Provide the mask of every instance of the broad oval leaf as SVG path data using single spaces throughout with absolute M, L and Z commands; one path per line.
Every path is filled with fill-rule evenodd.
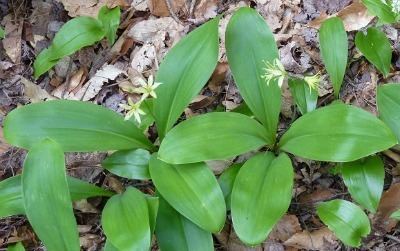
M 344 27 L 343 22 L 340 18 L 336 17 L 332 17 L 324 21 L 321 26 L 319 32 L 319 38 L 321 53 L 322 58 L 328 72 L 334 88 L 334 92 L 336 97 L 338 97 L 345 73 L 346 68 L 347 64 L 348 52 L 348 43 L 347 34 Z
M 164 199 L 160 198 L 159 212 L 157 218 L 156 231 L 157 243 L 162 251 L 212 251 L 214 250 L 212 234 L 202 229 L 180 214 L 171 207 Z
M 362 0 L 362 2 L 372 14 L 376 15 L 382 22 L 387 23 L 392 23 L 396 22 L 396 15 L 392 10 L 391 6 L 390 6 L 383 1 L 379 0 Z
M 147 195 L 146 194 L 146 199 L 148 207 L 149 216 L 149 220 L 150 230 L 151 235 L 153 234 L 155 229 L 158 212 L 159 206 L 159 197 L 155 197 Z
M 136 126 L 131 122 L 125 121 L 123 117 L 116 113 L 106 108 L 100 106 L 85 102 L 66 100 L 53 100 L 24 106 L 11 111 L 7 116 L 4 122 L 4 137 L 11 145 L 29 149 L 36 143 L 48 137 L 58 142 L 62 147 L 65 152 L 96 151 L 117 150 L 137 148 L 152 149 L 152 144 Z
M 25 214 L 25 211 L 22 198 L 21 177 L 20 175 L 17 175 L 0 182 L 0 218 L 15 215 L 21 214 Z M 72 201 L 75 201 L 92 197 L 101 196 L 111 197 L 114 193 L 81 180 L 71 177 L 67 176 L 67 180 L 70 194 Z
M 361 31 L 357 32 L 355 39 L 355 43 L 357 47 L 370 63 L 371 62 L 386 78 L 390 72 L 392 53 L 391 45 L 388 39 L 384 33 L 376 28 L 368 28 L 366 35 Z
M 119 26 L 120 20 L 120 13 L 121 15 L 120 7 L 118 6 L 111 9 L 110 10 L 107 6 L 103 6 L 99 11 L 98 16 L 98 20 L 102 23 L 105 35 L 107 38 L 110 45 L 113 45 L 115 41 L 116 37 L 116 33 Z
M 108 200 L 103 210 L 101 220 L 104 232 L 107 238 L 107 242 L 110 242 L 117 250 L 135 250 L 140 251 L 149 250 L 151 243 L 151 238 L 148 205 L 144 194 L 135 188 L 129 187 L 123 194 L 115 195 Z
M 162 62 L 156 76 L 156 81 L 163 83 L 156 90 L 157 97 L 154 101 L 154 107 L 153 111 L 159 135 L 161 140 L 171 128 L 191 101 L 200 91 L 212 74 L 216 66 L 218 59 L 219 42 L 218 37 L 218 28 L 219 18 L 215 18 L 199 27 L 184 38 L 169 51 Z
M 226 208 L 223 194 L 214 175 L 205 163 L 197 163 L 182 165 L 171 165 L 159 160 L 154 153 L 150 160 L 149 168 L 152 180 L 158 191 L 169 204 L 184 216 L 205 230 L 211 232 L 218 232 L 223 228 L 226 215 Z
M 350 193 L 353 199 L 362 206 L 370 211 L 370 212 L 375 213 L 379 203 L 382 193 L 383 189 L 385 172 L 383 163 L 379 156 L 371 156 L 364 160 L 360 160 L 352 162 L 344 163 L 341 170 L 344 182 Z
M 265 62 L 271 62 L 279 56 L 277 47 L 272 33 L 265 21 L 256 11 L 247 7 L 245 7 L 238 10 L 231 18 L 226 29 L 225 40 L 227 57 L 235 81 L 242 96 L 246 103 L 253 113 L 267 129 L 269 142 L 274 143 L 275 141 L 278 122 L 281 105 L 281 91 L 277 83 L 273 81 L 268 85 L 262 76 L 264 74 Z
M 379 116 L 392 130 L 397 137 L 398 141 L 400 141 L 400 94 L 400 84 L 387 84 L 378 87 L 377 94 L 377 101 Z
M 292 96 L 301 114 L 303 115 L 316 109 L 318 97 L 318 91 L 312 88 L 302 79 L 293 78 L 289 78 L 288 83 Z
M 141 149 L 137 149 L 135 150 L 123 150 L 115 152 L 104 160 L 102 163 L 103 167 L 112 173 L 124 178 L 145 180 L 150 179 L 150 175 L 148 169 L 148 165 L 150 157 L 150 153 L 148 151 Z
M 395 136 L 385 124 L 373 115 L 359 108 L 353 106 L 337 103 L 316 110 L 301 117 L 293 123 L 289 129 L 283 136 L 279 144 L 281 149 L 301 157 L 309 159 L 322 161 L 343 162 L 353 161 L 381 151 L 389 148 L 397 143 Z
M 235 164 L 223 171 L 218 180 L 218 182 L 224 195 L 227 210 L 231 210 L 231 195 L 234 183 L 238 173 L 242 165 L 240 164 Z
M 37 78 L 41 75 L 46 72 L 54 65 L 52 62 L 56 61 L 79 50 L 83 47 L 91 45 L 102 39 L 104 37 L 105 33 L 101 22 L 91 17 L 82 16 L 74 18 L 64 24 L 55 36 L 50 47 L 46 49 L 39 54 L 33 65 L 35 78 Z
M 20 242 L 17 243 L 12 245 L 10 245 L 8 246 L 7 251 L 25 251 L 25 249 L 22 243 Z
M 268 152 L 254 156 L 246 162 L 240 170 L 237 176 L 232 190 L 231 201 L 232 220 L 235 231 L 240 239 L 245 243 L 249 245 L 255 245 L 264 241 L 280 218 L 285 214 L 290 205 L 294 176 L 291 161 L 287 155 L 283 153 L 276 157 L 272 153 Z
M 354 204 L 350 202 L 343 200 L 338 199 L 327 202 L 321 203 L 317 208 L 317 213 L 323 223 L 327 225 L 330 230 L 334 232 L 337 237 L 346 245 L 353 247 L 359 247 L 361 244 L 361 238 L 367 236 L 370 232 L 370 223 L 368 218 L 361 208 Z
M 49 251 L 57 251 L 61 250 L 70 251 L 80 251 L 79 238 L 76 221 L 74 215 L 66 175 L 66 171 L 63 151 L 60 145 L 54 141 L 49 139 L 44 139 L 32 147 L 28 153 L 25 161 L 21 180 L 22 186 L 22 195 L 27 218 L 35 232 Z
M 272 143 L 268 138 L 265 128 L 255 120 L 247 116 L 238 113 L 220 112 L 215 112 L 197 116 L 180 123 L 169 132 L 161 144 L 159 152 L 159 158 L 167 163 L 178 164 L 192 163 L 210 160 L 224 159 L 257 149 L 265 145 Z

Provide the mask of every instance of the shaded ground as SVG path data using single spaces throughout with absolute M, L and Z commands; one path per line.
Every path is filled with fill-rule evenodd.
M 185 34 L 210 18 L 222 13 L 221 28 L 222 35 L 233 11 L 240 6 L 249 5 L 256 9 L 263 15 L 276 36 L 282 62 L 287 70 L 294 74 L 314 74 L 318 72 L 325 74 L 319 53 L 317 31 L 310 22 L 321 16 L 334 14 L 355 3 L 350 0 L 270 0 L 236 1 L 198 0 L 192 12 L 191 4 L 183 0 L 171 1 L 173 6 L 169 10 L 163 1 L 151 0 L 117 1 L 125 4 L 117 43 L 111 49 L 105 42 L 86 48 L 63 60 L 47 74 L 34 81 L 32 66 L 35 56 L 46 47 L 62 25 L 73 16 L 97 13 L 98 8 L 113 1 L 102 0 L 97 4 L 87 6 L 75 0 L 49 1 L 0 0 L 0 15 L 2 27 L 6 27 L 7 37 L 0 44 L 0 124 L 6 114 L 20 105 L 54 98 L 77 99 L 87 100 L 107 107 L 118 112 L 122 112 L 117 105 L 127 101 L 128 93 L 123 91 L 134 84 L 123 75 L 112 76 L 111 71 L 117 69 L 124 71 L 131 77 L 140 76 L 146 77 L 156 72 L 158 64 L 169 49 Z M 315 203 L 335 198 L 351 199 L 341 179 L 328 171 L 332 165 L 294 158 L 296 178 L 293 199 L 289 211 L 263 246 L 254 248 L 254 250 L 296 250 L 300 249 L 337 250 L 347 250 L 318 219 L 315 214 Z M 386 80 L 361 57 L 354 47 L 354 31 L 349 32 L 350 63 L 340 97 L 346 103 L 354 104 L 376 114 L 375 89 L 379 82 L 400 82 L 399 33 L 398 26 L 385 26 L 384 30 L 390 39 L 394 48 L 392 73 Z M 186 117 L 218 109 L 231 110 L 240 104 L 242 100 L 230 74 L 223 46 L 224 38 L 221 34 L 220 61 L 214 74 L 202 92 L 184 112 Z M 106 157 L 105 153 L 89 154 L 67 154 L 68 174 L 117 191 L 132 184 L 144 191 L 151 192 L 153 188 L 150 182 L 139 182 L 118 178 L 103 170 L 99 163 Z M 83 250 L 101 250 L 105 239 L 100 226 L 100 213 L 105 201 L 98 198 L 74 204 Z M 22 240 L 29 250 L 43 250 L 24 216 L 0 219 L 0 251 L 8 244 Z M 365 241 L 361 250 L 400 250 L 400 231 L 396 227 L 397 221 L 390 224 L 374 224 L 372 233 Z M 0 181 L 21 172 L 25 151 L 6 145 L 0 133 Z M 385 190 L 398 181 L 400 173 L 400 156 L 395 151 L 384 154 L 386 175 Z M 216 250 L 253 250 L 243 247 L 235 236 L 228 222 L 223 232 L 215 238 Z M 284 92 L 284 101 L 279 132 L 285 131 L 291 121 L 298 117 L 288 92 Z M 346 25 L 363 27 L 372 21 L 367 17 L 356 15 L 365 10 L 357 9 L 345 15 Z M 319 91 L 319 107 L 333 100 L 332 91 L 326 75 Z M 212 169 L 218 174 L 231 163 L 230 162 L 213 162 Z M 92 81 L 100 68 L 111 76 L 105 81 Z

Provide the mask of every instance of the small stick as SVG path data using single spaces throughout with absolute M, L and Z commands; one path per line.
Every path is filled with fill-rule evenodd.
M 178 23 L 183 25 L 182 21 L 178 18 L 172 9 L 172 6 L 170 0 L 165 0 L 165 2 L 167 6 L 169 12 L 172 18 Z

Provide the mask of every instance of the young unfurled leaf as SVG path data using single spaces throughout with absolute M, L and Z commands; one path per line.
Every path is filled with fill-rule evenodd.
M 344 104 L 336 103 L 316 110 L 301 117 L 293 123 L 287 132 L 283 135 L 279 144 L 282 150 L 286 151 L 298 156 L 309 159 L 322 161 L 343 162 L 353 161 L 381 151 L 389 148 L 397 143 L 396 137 L 386 125 L 373 115 L 359 108 Z
M 304 80 L 295 78 L 289 78 L 288 83 L 292 96 L 298 108 L 302 115 L 303 115 L 316 109 L 317 102 L 318 96 L 318 92 L 317 90 L 310 87 Z
M 385 2 L 387 1 L 377 0 L 362 0 L 362 3 L 367 7 L 368 11 L 375 15 L 384 23 L 394 23 L 396 20 L 396 13 L 393 12 L 391 6 L 390 6 Z
M 123 150 L 115 152 L 104 160 L 102 163 L 103 167 L 112 173 L 125 178 L 145 180 L 150 179 L 150 175 L 148 169 L 148 163 L 150 158 L 150 154 L 148 151 L 141 149 L 137 149 L 135 150 Z
M 25 214 L 25 211 L 22 198 L 21 177 L 20 175 L 17 175 L 0 182 L 0 218 L 15 215 L 21 214 Z M 114 193 L 81 180 L 71 177 L 67 176 L 67 180 L 70 194 L 72 201 L 75 201 L 92 197 L 101 196 L 111 197 Z
M 7 251 L 25 251 L 25 249 L 22 243 L 21 242 L 17 242 L 19 243 L 13 244 L 8 246 Z
M 344 182 L 346 185 L 353 199 L 357 202 L 362 206 L 370 211 L 370 212 L 375 213 L 379 203 L 382 193 L 383 189 L 385 172 L 384 171 L 384 166 L 382 160 L 377 156 L 371 156 L 364 160 L 360 160 L 352 162 L 344 163 L 341 170 Z
M 214 112 L 197 116 L 180 123 L 169 132 L 161 144 L 159 152 L 159 158 L 167 163 L 178 164 L 192 163 L 209 160 L 224 159 L 257 149 L 265 145 L 272 144 L 264 127 L 255 120 L 247 116 L 238 113 L 226 112 Z
M 266 67 L 265 62 L 271 63 L 279 57 L 278 50 L 273 35 L 265 21 L 256 11 L 250 8 L 245 7 L 240 9 L 232 16 L 227 27 L 226 34 L 226 47 L 228 60 L 236 83 L 243 98 L 248 106 L 254 114 L 267 129 L 268 137 L 268 142 L 274 143 L 275 141 L 278 122 L 281 104 L 281 91 L 276 80 L 268 84 L 261 76 L 265 73 L 264 68 Z
M 218 27 L 219 19 L 215 18 L 199 27 L 184 38 L 170 50 L 162 62 L 157 74 L 156 81 L 162 83 L 156 90 L 157 97 L 154 101 L 154 114 L 159 135 L 161 139 L 165 136 L 190 102 L 200 91 L 212 74 L 216 66 L 218 59 Z
M 110 10 L 107 6 L 103 6 L 99 11 L 98 16 L 98 20 L 102 23 L 105 34 L 108 40 L 110 45 L 113 45 L 115 41 L 116 37 L 116 33 L 119 26 L 120 20 L 120 16 L 121 12 L 120 11 L 120 7 L 118 6 Z
M 4 137 L 12 145 L 29 149 L 33 145 L 47 137 L 53 139 L 59 143 L 65 152 L 76 151 L 93 151 L 116 150 L 139 148 L 152 149 L 153 147 L 151 143 L 139 129 L 131 122 L 125 121 L 123 117 L 116 113 L 106 108 L 100 106 L 85 102 L 66 100 L 55 100 L 23 106 L 12 111 L 8 114 L 4 122 Z
M 149 250 L 151 240 L 149 210 L 145 195 L 135 188 L 129 187 L 123 194 L 115 195 L 108 200 L 102 212 L 102 226 L 108 242 L 118 250 Z
M 398 141 L 400 141 L 400 112 L 399 114 L 400 108 L 400 84 L 387 84 L 378 87 L 377 92 L 377 101 L 379 116 L 386 124 L 390 127 L 397 137 Z
M 237 174 L 239 171 L 242 165 L 240 164 L 234 164 L 223 172 L 218 179 L 218 182 L 224 195 L 227 210 L 231 210 L 231 195 L 233 187 Z
M 67 181 L 63 150 L 59 144 L 52 140 L 48 139 L 44 139 L 32 147 L 28 153 L 25 161 L 21 180 L 22 184 L 22 196 L 27 217 L 33 229 L 49 251 L 65 250 L 66 251 L 80 251 L 79 238 L 76 221 L 74 215 Z
M 326 67 L 327 72 L 328 72 L 333 85 L 335 96 L 338 97 L 345 73 L 346 68 L 347 64 L 348 52 L 348 43 L 347 34 L 344 28 L 343 21 L 337 17 L 333 17 L 328 19 L 323 22 L 319 31 L 319 38 L 321 53 L 322 58 Z
M 171 165 L 159 160 L 154 153 L 150 160 L 149 168 L 152 180 L 158 191 L 167 202 L 180 213 L 187 218 L 205 230 L 212 232 L 219 232 L 222 228 L 224 224 L 226 215 L 226 208 L 223 194 L 214 175 L 204 162 L 182 165 Z
M 285 213 L 290 205 L 294 176 L 291 161 L 284 152 L 276 158 L 273 153 L 267 152 L 255 156 L 248 160 L 241 168 L 236 178 L 232 192 L 231 201 L 232 219 L 235 231 L 240 239 L 245 243 L 251 245 L 255 245 L 264 241 L 274 226 Z
M 204 230 L 199 227 L 173 209 L 164 199 L 160 198 L 160 203 L 159 212 L 157 217 L 156 232 L 157 241 L 159 246 L 162 251 L 210 251 L 214 250 L 212 234 Z
M 333 231 L 338 238 L 346 245 L 353 247 L 359 247 L 361 244 L 361 238 L 366 237 L 370 232 L 370 223 L 368 218 L 361 208 L 354 204 L 350 202 L 343 200 L 338 199 L 327 202 L 321 203 L 317 208 L 317 213 L 323 223 L 327 225 L 329 229 Z
M 386 78 L 390 72 L 391 64 L 392 52 L 391 45 L 388 39 L 384 33 L 376 28 L 368 28 L 366 35 L 361 31 L 357 32 L 355 39 L 355 43 L 357 47 L 370 63 L 371 62 Z

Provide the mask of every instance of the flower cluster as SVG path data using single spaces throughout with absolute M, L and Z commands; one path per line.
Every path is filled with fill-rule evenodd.
M 272 63 L 268 61 L 263 61 L 266 67 L 264 69 L 265 73 L 261 77 L 267 82 L 267 86 L 271 82 L 269 81 L 278 80 L 278 83 L 279 87 L 282 87 L 284 81 L 287 75 L 287 73 L 284 68 L 284 67 L 281 62 L 277 59 L 275 59 Z
M 152 75 L 150 75 L 147 82 L 142 79 L 143 78 L 138 78 L 136 79 L 140 87 L 134 88 L 130 91 L 134 93 L 140 94 L 142 95 L 140 100 L 139 101 L 135 103 L 131 98 L 128 98 L 128 104 L 120 104 L 120 107 L 127 111 L 126 115 L 125 116 L 125 120 L 129 120 L 133 115 L 135 119 L 140 125 L 141 121 L 141 120 L 140 116 L 146 114 L 140 107 L 142 103 L 146 98 L 150 97 L 157 98 L 155 91 L 156 88 L 162 84 L 163 83 L 155 82 L 154 83 L 154 79 Z

